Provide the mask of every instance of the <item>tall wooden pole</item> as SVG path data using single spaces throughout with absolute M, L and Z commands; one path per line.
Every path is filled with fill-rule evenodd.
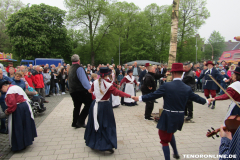
M 171 31 L 170 46 L 168 62 L 168 70 L 171 70 L 172 64 L 176 62 L 177 45 L 178 23 L 179 9 L 179 1 L 181 0 L 173 0 L 172 10 L 172 14 L 171 19 L 172 19 L 171 26 Z M 173 75 L 169 74 L 167 77 L 167 82 L 171 81 L 172 80 L 171 77 Z

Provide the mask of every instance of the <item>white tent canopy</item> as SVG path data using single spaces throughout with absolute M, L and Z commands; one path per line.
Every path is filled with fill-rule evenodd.
M 138 67 L 139 66 L 144 65 L 144 67 L 146 63 L 150 63 L 152 65 L 161 65 L 161 63 L 147 60 L 136 60 L 136 61 L 134 61 L 126 63 L 124 63 L 128 65 L 132 65 L 135 63 L 133 62 L 137 62 Z

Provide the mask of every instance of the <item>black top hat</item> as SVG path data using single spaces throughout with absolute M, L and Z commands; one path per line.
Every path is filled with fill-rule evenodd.
M 240 74 L 240 67 L 236 67 L 235 71 L 234 72 L 234 73 L 239 74 Z
M 6 84 L 12 84 L 8 81 L 5 80 L 1 81 L 0 82 L 0 91 L 2 87 L 2 86 Z
M 98 73 L 98 75 L 101 75 L 103 77 L 107 75 L 110 75 L 112 72 L 112 70 L 107 67 L 101 67 Z

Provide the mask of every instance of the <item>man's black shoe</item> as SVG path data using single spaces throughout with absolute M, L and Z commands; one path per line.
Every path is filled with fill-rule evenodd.
M 110 150 L 106 150 L 109 151 L 111 154 L 114 153 L 114 150 L 112 149 L 108 149 Z
M 180 156 L 178 155 L 173 154 L 173 158 L 178 159 L 180 159 Z
M 6 129 L 2 129 L 1 128 L 0 133 L 4 134 L 8 134 L 8 130 Z
M 86 126 L 87 125 L 83 124 L 76 123 L 76 128 L 86 128 Z
M 185 120 L 188 121 L 192 119 L 193 117 L 188 116 Z
M 145 120 L 153 120 L 155 119 L 148 117 L 150 118 L 145 118 Z
M 158 103 L 155 99 L 154 103 Z
M 212 105 L 211 109 L 215 109 L 215 105 Z

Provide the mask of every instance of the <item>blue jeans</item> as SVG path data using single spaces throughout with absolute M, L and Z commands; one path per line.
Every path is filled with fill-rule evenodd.
M 49 95 L 50 87 L 50 85 L 45 84 L 45 95 Z
M 225 91 L 227 86 L 225 82 L 224 81 L 222 84 L 221 82 L 221 85 L 224 89 Z M 224 92 L 221 88 L 220 91 L 220 95 L 224 94 Z
M 58 83 L 55 83 L 55 85 L 54 87 L 53 85 L 52 91 L 53 95 L 55 92 L 55 86 L 57 88 L 57 94 L 59 94 L 59 87 Z
M 1 130 L 6 130 L 7 128 L 5 124 L 6 122 L 6 118 L 2 119 L 1 120 Z M 6 102 L 0 102 L 1 107 L 3 112 L 5 112 L 5 111 L 7 108 L 6 104 L 4 103 Z

